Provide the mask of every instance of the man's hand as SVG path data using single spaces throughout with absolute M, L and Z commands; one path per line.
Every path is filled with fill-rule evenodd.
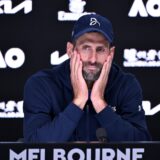
M 91 100 L 94 108 L 97 113 L 101 112 L 107 105 L 107 103 L 104 98 L 104 93 L 108 80 L 108 78 L 112 62 L 113 56 L 114 55 L 110 54 L 107 59 L 105 63 L 103 65 L 101 73 L 98 79 L 99 80 L 96 80 L 93 86 L 91 93 Z
M 78 52 L 77 51 L 73 51 L 72 55 L 71 56 L 70 65 L 71 73 L 70 77 L 71 75 L 71 81 L 73 89 L 74 94 L 73 103 L 80 107 L 82 109 L 83 109 L 85 105 L 87 100 L 88 100 L 88 90 L 87 85 L 83 77 L 82 72 L 82 61 L 80 60 L 80 56 Z

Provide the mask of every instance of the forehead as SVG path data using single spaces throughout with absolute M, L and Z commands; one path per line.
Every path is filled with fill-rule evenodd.
M 87 33 L 86 33 L 77 38 L 76 43 L 76 44 L 80 44 L 78 45 L 83 44 L 88 42 L 91 43 L 99 44 L 108 45 L 109 43 L 107 40 L 103 35 L 104 34 L 102 34 L 98 32 L 89 32 Z

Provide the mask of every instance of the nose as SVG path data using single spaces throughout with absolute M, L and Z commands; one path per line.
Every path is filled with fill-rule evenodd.
M 95 63 L 97 59 L 96 52 L 93 52 L 90 57 L 90 61 L 91 63 Z

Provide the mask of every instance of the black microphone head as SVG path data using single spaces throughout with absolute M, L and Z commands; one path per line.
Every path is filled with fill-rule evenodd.
M 102 142 L 107 142 L 107 133 L 105 128 L 98 128 L 96 131 L 96 135 L 98 140 Z

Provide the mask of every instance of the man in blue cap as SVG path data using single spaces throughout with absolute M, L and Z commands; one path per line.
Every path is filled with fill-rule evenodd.
M 109 141 L 143 141 L 150 140 L 150 136 L 147 127 L 143 108 L 141 107 L 142 99 L 142 90 L 137 80 L 133 75 L 125 73 L 116 65 L 112 63 L 115 51 L 115 47 L 113 45 L 113 31 L 111 22 L 103 16 L 96 14 L 90 14 L 80 17 L 79 20 L 74 25 L 72 33 L 72 41 L 67 43 L 67 52 L 70 59 L 53 69 L 39 72 L 31 77 L 26 83 L 24 91 L 24 137 L 26 142 L 47 142 L 51 141 L 55 142 L 78 141 L 97 141 L 96 132 L 97 128 L 104 128 L 107 134 L 106 137 Z

